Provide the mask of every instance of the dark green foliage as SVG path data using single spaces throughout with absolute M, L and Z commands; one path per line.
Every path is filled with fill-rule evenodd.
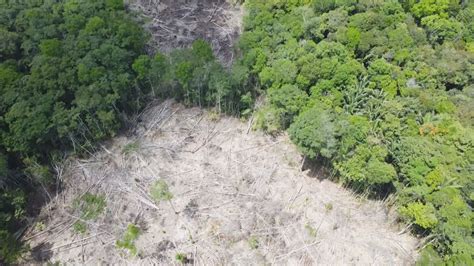
M 246 65 L 267 95 L 266 103 L 257 114 L 256 126 L 272 133 L 287 128 L 291 138 L 307 157 L 329 159 L 340 180 L 356 189 L 368 190 L 373 194 L 385 195 L 387 188 L 396 190 L 398 207 L 401 218 L 414 224 L 414 232 L 429 236 L 431 243 L 422 254 L 420 264 L 443 262 L 449 265 L 467 265 L 474 260 L 473 214 L 474 182 L 474 138 L 473 121 L 474 97 L 472 85 L 474 81 L 474 37 L 473 32 L 474 4 L 464 1 L 436 0 L 406 1 L 336 0 L 306 1 L 262 1 L 254 0 L 247 3 L 249 17 L 245 21 L 245 30 L 240 43 L 243 54 L 242 64 Z
M 338 146 L 337 138 L 340 131 L 336 115 L 328 110 L 318 106 L 308 110 L 301 114 L 291 126 L 289 132 L 292 139 L 301 149 L 303 153 L 312 158 L 319 156 L 319 155 L 329 159 L 333 157 L 337 150 Z
M 21 189 L 0 189 L 0 262 L 13 263 L 18 257 L 23 249 L 23 246 L 18 241 L 18 236 L 16 233 L 19 228 L 18 221 L 20 221 L 24 218 L 25 212 L 26 199 L 24 193 Z
M 16 240 L 19 236 L 14 234 L 22 225 L 26 190 L 34 188 L 38 182 L 47 187 L 52 178 L 48 165 L 50 159 L 55 155 L 72 149 L 81 154 L 94 143 L 114 134 L 121 126 L 121 115 L 138 110 L 143 103 L 139 101 L 146 93 L 135 86 L 135 75 L 131 65 L 142 52 L 147 38 L 140 26 L 125 12 L 122 0 L 108 0 L 90 1 L 66 0 L 62 1 L 0 1 L 0 196 L 0 262 L 12 262 L 22 247 Z M 87 214 L 84 219 L 90 218 Z
M 244 97 L 249 93 L 248 80 L 248 69 L 240 65 L 236 65 L 233 70 L 225 69 L 216 59 L 209 44 L 201 40 L 198 40 L 193 43 L 191 48 L 175 50 L 168 56 L 157 53 L 152 59 L 146 56 L 138 57 L 133 64 L 132 67 L 137 75 L 137 83 L 143 88 L 148 88 L 153 95 L 165 98 L 172 97 L 182 101 L 187 105 L 191 106 L 212 107 L 216 108 L 220 112 L 226 112 L 234 114 L 238 114 L 250 107 L 251 100 Z
M 173 198 L 173 194 L 169 191 L 169 187 L 167 183 L 163 180 L 160 179 L 153 184 L 150 190 L 150 193 L 153 200 L 158 203 L 161 201 L 167 200 L 169 201 Z

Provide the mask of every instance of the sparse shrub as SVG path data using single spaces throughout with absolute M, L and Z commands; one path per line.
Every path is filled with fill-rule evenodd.
M 77 222 L 73 224 L 73 229 L 75 233 L 81 234 L 85 234 L 87 231 L 87 226 L 84 222 L 78 221 Z
M 45 222 L 39 221 L 41 222 L 37 222 L 34 227 L 35 229 L 35 231 L 43 231 L 46 227 L 44 223 Z
M 136 141 L 134 141 L 125 145 L 122 150 L 122 154 L 128 156 L 139 151 L 140 149 L 140 142 Z
M 151 195 L 154 200 L 158 203 L 161 201 L 166 201 L 164 200 L 170 201 L 173 197 L 173 195 L 169 190 L 168 184 L 163 180 L 161 179 L 159 180 L 158 180 L 152 185 L 151 190 Z
M 187 256 L 185 255 L 187 254 L 181 253 L 177 253 L 175 256 L 175 258 L 178 263 L 185 264 L 188 260 Z
M 331 203 L 327 203 L 324 205 L 326 212 L 329 212 L 333 210 L 333 204 Z
M 80 218 L 86 220 L 93 220 L 98 218 L 104 211 L 106 207 L 106 201 L 104 195 L 97 195 L 87 192 L 81 197 L 75 200 L 73 204 L 74 208 L 80 212 Z
M 121 240 L 116 240 L 116 245 L 118 248 L 125 249 L 129 251 L 130 255 L 135 256 L 137 255 L 137 249 L 134 243 L 137 238 L 138 238 L 140 233 L 140 229 L 136 226 L 132 224 L 129 224 Z

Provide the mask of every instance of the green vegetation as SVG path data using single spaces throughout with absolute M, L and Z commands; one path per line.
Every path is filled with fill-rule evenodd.
M 80 218 L 87 220 L 91 220 L 98 219 L 99 215 L 103 213 L 106 207 L 106 201 L 104 195 L 95 195 L 88 192 L 79 198 L 75 200 L 73 207 L 80 212 Z
M 188 260 L 186 254 L 182 253 L 177 253 L 175 256 L 176 261 L 181 264 L 185 264 Z
M 245 20 L 245 30 L 239 43 L 243 56 L 240 63 L 249 70 L 250 76 L 266 95 L 266 103 L 256 115 L 256 126 L 271 133 L 287 129 L 292 140 L 308 158 L 330 162 L 340 180 L 356 190 L 369 192 L 373 195 L 385 196 L 387 192 L 395 192 L 397 196 L 396 204 L 403 219 L 414 224 L 414 232 L 430 239 L 420 262 L 442 262 L 453 265 L 467 265 L 474 260 L 473 214 L 474 186 L 474 123 L 474 50 L 474 5 L 465 1 L 434 0 L 404 1 L 329 0 L 317 1 L 307 0 L 281 1 L 248 0 L 246 4 L 249 15 Z
M 134 141 L 130 143 L 129 143 L 124 146 L 122 150 L 122 154 L 126 155 L 127 156 L 138 151 L 140 148 L 140 143 L 138 141 Z
M 218 63 L 208 43 L 197 39 L 190 48 L 177 50 L 168 55 L 158 53 L 151 56 L 145 54 L 146 33 L 125 9 L 122 0 L 59 0 L 55 1 L 4 1 L 0 3 L 0 263 L 13 263 L 24 247 L 17 241 L 27 215 L 25 210 L 28 194 L 39 185 L 46 188 L 53 179 L 49 164 L 66 153 L 87 154 L 93 150 L 94 144 L 116 134 L 128 114 L 139 111 L 150 99 L 172 97 L 190 106 L 212 107 L 217 115 L 224 112 L 249 117 L 259 96 L 266 95 L 266 102 L 255 114 L 255 127 L 273 134 L 287 129 L 292 140 L 306 157 L 331 164 L 340 181 L 358 191 L 367 191 L 376 197 L 396 193 L 396 205 L 403 220 L 414 225 L 414 232 L 430 240 L 420 259 L 420 264 L 441 263 L 452 265 L 467 265 L 474 260 L 474 167 L 474 4 L 468 1 L 446 0 L 248 0 L 245 5 L 248 11 L 238 49 L 242 57 L 228 70 Z M 96 219 L 105 209 L 104 197 L 87 193 L 76 202 L 82 220 Z M 134 243 L 140 229 L 130 224 L 123 238 L 116 245 L 136 254 Z M 161 180 L 152 185 L 150 193 L 155 201 L 171 200 L 173 196 L 165 182 Z M 139 142 L 125 145 L 123 152 L 126 156 L 139 149 Z M 78 232 L 85 232 L 81 221 L 73 227 Z
M 156 203 L 160 203 L 162 201 L 168 201 L 175 214 L 179 214 L 178 213 L 173 204 L 171 201 L 172 197 L 173 199 L 173 194 L 169 191 L 169 187 L 167 183 L 162 179 L 155 181 L 152 185 L 150 192 L 152 198 Z
M 326 212 L 329 212 L 333 210 L 333 204 L 331 203 L 328 203 L 324 204 L 324 205 Z
M 0 247 L 0 264 L 13 262 L 19 253 L 21 245 L 17 243 L 25 217 L 26 198 L 40 183 L 47 188 L 53 179 L 49 167 L 50 161 L 71 150 L 80 154 L 90 150 L 95 142 L 115 134 L 121 125 L 121 116 L 136 110 L 145 102 L 141 100 L 148 92 L 137 87 L 132 64 L 138 56 L 144 53 L 144 46 L 147 39 L 140 25 L 133 21 L 120 0 L 104 0 L 92 1 L 64 0 L 60 1 L 0 1 Z
M 17 240 L 17 236 L 13 233 L 17 228 L 16 221 L 24 219 L 25 215 L 25 211 L 26 199 L 23 191 L 19 189 L 8 189 L 6 190 L 0 190 L 0 262 L 3 261 L 7 263 L 15 261 L 23 250 L 22 245 Z
M 83 223 L 85 222 L 78 221 L 73 224 L 73 229 L 75 233 L 81 234 L 85 234 L 87 231 L 87 224 Z
M 170 201 L 173 197 L 173 195 L 169 190 L 168 184 L 163 180 L 161 179 L 156 181 L 155 181 L 152 186 L 150 191 L 152 199 L 154 200 L 158 203 L 161 201 Z
M 137 249 L 134 243 L 135 241 L 138 237 L 140 233 L 140 229 L 136 226 L 132 224 L 129 224 L 121 240 L 116 240 L 116 245 L 118 248 L 125 249 L 129 251 L 130 255 L 135 256 L 137 255 Z
M 73 226 L 73 230 L 77 233 L 83 234 L 87 232 L 87 225 L 84 221 L 93 220 L 97 219 L 105 210 L 106 204 L 105 196 L 101 195 L 95 195 L 88 192 L 79 198 L 75 199 L 73 204 L 73 208 L 79 213 L 79 217 L 82 221 L 77 221 Z
M 249 112 L 252 103 L 250 95 L 250 91 L 247 90 L 249 74 L 245 67 L 237 64 L 233 68 L 231 72 L 227 71 L 216 59 L 209 44 L 201 40 L 198 40 L 193 43 L 192 48 L 176 50 L 169 55 L 157 54 L 151 58 L 148 56 L 141 56 L 134 61 L 133 65 L 133 69 L 136 73 L 137 77 L 136 81 L 139 86 L 151 91 L 152 96 L 164 98 L 171 97 L 179 100 L 189 106 L 214 107 L 218 113 L 225 112 L 235 114 L 246 111 Z
M 248 243 L 251 249 L 257 249 L 259 246 L 259 242 L 257 237 L 256 236 L 252 236 L 248 239 Z
M 317 231 L 313 226 L 312 227 L 310 223 L 306 223 L 305 226 L 304 226 L 308 233 L 312 238 L 316 238 L 317 236 Z

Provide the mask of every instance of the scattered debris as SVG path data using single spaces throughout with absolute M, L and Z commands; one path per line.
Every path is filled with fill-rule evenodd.
M 44 225 L 42 232 L 34 226 L 23 236 L 32 247 L 37 247 L 34 254 L 38 260 L 74 264 L 176 264 L 176 253 L 184 254 L 186 261 L 201 265 L 244 264 L 319 264 L 327 262 L 338 265 L 351 264 L 411 264 L 415 262 L 417 239 L 406 233 L 398 234 L 396 217 L 390 214 L 382 201 L 358 200 L 351 192 L 328 180 L 313 178 L 311 170 L 301 171 L 300 164 L 303 159 L 285 134 L 275 137 L 267 136 L 260 132 L 247 132 L 248 125 L 236 118 L 222 116 L 217 122 L 211 119 L 206 111 L 196 108 L 186 108 L 170 100 L 144 110 L 134 129 L 133 140 L 125 134 L 113 139 L 90 159 L 68 158 L 62 172 L 64 190 L 44 207 L 40 216 Z M 88 195 L 103 195 L 107 208 L 93 219 L 87 220 L 87 235 L 80 240 L 73 227 L 80 215 L 73 207 L 76 199 Z M 131 224 L 141 228 L 133 241 L 124 241 Z M 140 144 L 136 152 L 123 154 L 123 146 L 138 140 Z M 119 256 L 124 252 L 116 246 L 130 247 L 137 256 Z M 164 185 L 155 186 L 159 180 L 166 181 Z M 42 243 L 50 243 L 48 247 L 42 248 Z M 171 200 L 176 211 L 168 205 Z
M 129 0 L 128 3 L 129 8 L 145 15 L 147 21 L 145 28 L 152 34 L 151 46 L 163 52 L 168 53 L 177 48 L 189 47 L 192 42 L 197 39 L 202 39 L 209 42 L 220 61 L 226 66 L 230 66 L 236 56 L 233 46 L 241 32 L 243 12 L 243 8 L 237 4 L 233 4 L 225 0 Z

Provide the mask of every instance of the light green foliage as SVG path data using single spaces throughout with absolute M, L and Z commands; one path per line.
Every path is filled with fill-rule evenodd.
M 326 211 L 329 212 L 333 210 L 333 204 L 331 203 L 326 203 L 324 206 Z
M 264 131 L 270 134 L 275 134 L 279 132 L 282 128 L 283 112 L 282 114 L 283 109 L 277 109 L 267 103 L 265 106 L 261 108 L 256 112 L 255 117 L 254 129 L 259 129 Z
M 129 254 L 132 256 L 136 256 L 138 252 L 134 242 L 139 237 L 140 233 L 140 229 L 136 226 L 132 224 L 129 224 L 126 231 L 121 239 L 116 241 L 116 244 L 117 248 L 125 249 L 128 250 Z
M 445 41 L 452 41 L 462 36 L 463 24 L 452 18 L 449 19 L 441 17 L 437 15 L 433 15 L 431 16 L 425 17 L 421 20 L 421 24 L 426 27 L 426 29 L 429 34 L 429 38 L 432 42 L 436 42 L 441 43 Z
M 83 222 L 79 221 L 73 224 L 73 229 L 75 233 L 81 234 L 85 234 L 87 231 L 87 224 L 86 224 Z
M 268 96 L 270 100 L 270 103 L 274 108 L 282 110 L 279 113 L 281 114 L 280 121 L 281 128 L 285 128 L 289 126 L 296 115 L 298 115 L 301 110 L 306 104 L 308 98 L 306 93 L 298 88 L 298 86 L 286 84 L 278 88 L 274 86 L 268 90 Z
M 22 246 L 17 240 L 18 240 L 14 233 L 18 229 L 18 221 L 22 221 L 25 216 L 26 199 L 25 194 L 21 189 L 1 189 L 0 192 L 0 261 L 7 263 L 13 263 L 21 254 L 24 248 Z
M 358 184 L 377 185 L 386 184 L 395 180 L 397 174 L 393 166 L 385 162 L 388 154 L 387 150 L 385 148 L 374 143 L 369 143 L 371 144 L 357 146 L 352 156 L 346 160 L 335 164 L 336 169 L 338 170 L 342 178 L 347 182 L 354 182 Z
M 314 238 L 318 237 L 317 236 L 317 230 L 312 226 L 308 223 L 306 223 L 305 226 L 305 228 L 310 236 Z
M 338 147 L 338 142 L 336 138 L 338 137 L 340 129 L 335 115 L 329 111 L 318 106 L 309 109 L 300 115 L 290 127 L 289 132 L 291 138 L 300 148 L 304 154 L 311 158 L 315 158 L 321 156 L 325 158 L 329 158 L 333 157 Z
M 449 4 L 450 0 L 422 0 L 412 6 L 411 10 L 414 16 L 421 18 L 432 15 L 439 15 L 445 18 L 448 14 L 446 12 L 449 6 Z
M 81 219 L 88 220 L 92 220 L 96 219 L 105 211 L 106 205 L 105 195 L 97 195 L 87 192 L 82 196 L 74 201 L 74 207 L 80 214 Z
M 164 201 L 168 201 L 172 199 L 173 195 L 169 190 L 168 184 L 163 180 L 161 179 L 153 183 L 153 184 L 150 190 L 151 197 L 157 202 Z
M 148 91 L 135 86 L 135 74 L 132 70 L 132 64 L 139 55 L 145 53 L 144 46 L 147 39 L 143 30 L 124 9 L 123 0 L 108 0 L 88 1 L 69 0 L 65 1 L 0 1 L 0 155 L 0 250 L 0 263 L 12 263 L 22 249 L 15 236 L 18 230 L 23 226 L 24 196 L 10 197 L 24 188 L 26 195 L 42 185 L 47 188 L 54 179 L 48 166 L 55 157 L 72 149 L 79 154 L 89 150 L 95 142 L 115 134 L 121 125 L 121 117 L 138 110 L 144 103 L 139 101 Z M 83 210 L 92 218 L 98 210 Z M 97 206 L 91 201 L 80 206 Z
M 400 210 L 401 215 L 413 220 L 418 225 L 425 229 L 430 229 L 437 225 L 438 221 L 435 214 L 435 208 L 431 205 L 427 205 L 417 202 L 413 203 L 409 203 L 406 207 L 402 207 Z
M 251 236 L 248 240 L 249 247 L 252 249 L 257 249 L 259 246 L 259 242 L 257 237 L 255 236 Z
M 370 76 L 371 84 L 373 88 L 385 91 L 389 96 L 394 97 L 397 95 L 398 89 L 398 84 L 396 80 L 392 76 L 395 71 L 396 67 L 390 64 L 384 59 L 378 59 L 373 61 L 369 67 L 368 72 Z
M 127 156 L 137 152 L 140 148 L 141 147 L 139 142 L 138 141 L 134 141 L 125 145 L 122 149 L 122 154 L 126 155 Z

